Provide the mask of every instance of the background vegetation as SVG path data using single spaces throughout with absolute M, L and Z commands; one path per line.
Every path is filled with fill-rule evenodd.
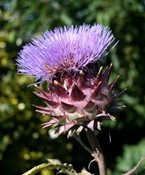
M 71 138 L 66 140 L 66 136 L 61 136 L 57 139 L 52 139 L 47 129 L 41 129 L 41 123 L 48 118 L 34 112 L 33 103 L 38 104 L 38 100 L 32 92 L 34 87 L 27 87 L 27 85 L 33 82 L 33 79 L 25 76 L 16 74 L 16 69 L 15 60 L 19 51 L 25 43 L 29 42 L 31 38 L 39 34 L 47 29 L 48 30 L 58 26 L 71 25 L 79 25 L 85 23 L 93 24 L 94 23 L 101 23 L 110 27 L 119 43 L 115 49 L 109 54 L 104 63 L 106 65 L 113 61 L 113 66 L 112 79 L 120 73 L 121 77 L 118 89 L 128 88 L 127 92 L 122 97 L 123 102 L 127 106 L 125 110 L 118 114 L 116 122 L 112 122 L 106 123 L 101 132 L 99 138 L 106 158 L 108 169 L 111 175 L 116 175 L 121 173 L 127 171 L 136 164 L 142 156 L 145 156 L 145 97 L 144 93 L 145 83 L 145 21 L 145 0 L 66 0 L 4 0 L 0 2 L 0 86 L 1 90 L 0 107 L 0 172 L 5 175 L 18 175 L 23 173 L 32 167 L 38 164 L 46 161 L 46 158 L 57 158 L 64 162 L 72 163 L 79 172 L 84 165 L 86 169 L 91 158 L 88 154 L 76 141 Z M 50 170 L 43 170 L 40 175 L 53 174 Z M 96 165 L 94 162 L 90 168 L 92 172 Z M 113 141 L 109 142 L 109 132 Z M 142 174 L 139 168 L 138 173 Z M 141 165 L 143 169 L 145 166 Z

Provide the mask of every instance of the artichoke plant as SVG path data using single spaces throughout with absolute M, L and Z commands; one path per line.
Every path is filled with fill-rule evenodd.
M 106 170 L 103 155 L 98 142 L 94 142 L 95 138 L 94 131 L 100 129 L 102 120 L 107 119 L 114 120 L 113 112 L 121 109 L 123 106 L 118 103 L 118 98 L 124 91 L 119 92 L 115 90 L 115 86 L 119 77 L 119 76 L 111 83 L 109 83 L 109 79 L 111 71 L 112 64 L 104 70 L 102 66 L 100 66 L 101 62 L 108 53 L 107 50 L 110 45 L 113 44 L 109 51 L 114 48 L 117 42 L 113 43 L 115 39 L 110 29 L 100 24 L 95 24 L 91 26 L 83 23 L 83 25 L 79 26 L 60 27 L 50 31 L 46 31 L 40 36 L 35 37 L 31 42 L 24 46 L 22 50 L 21 50 L 17 59 L 18 72 L 22 74 L 33 76 L 37 79 L 34 84 L 36 88 L 35 94 L 47 105 L 43 106 L 34 105 L 38 111 L 44 115 L 48 115 L 48 121 L 42 125 L 48 127 L 52 126 L 58 136 L 63 133 L 68 133 L 68 136 L 80 135 L 78 134 L 87 128 L 86 133 L 92 149 L 91 150 L 84 146 L 95 158 L 98 164 L 101 175 L 106 175 Z M 48 88 L 42 88 L 37 84 L 42 84 L 46 82 Z

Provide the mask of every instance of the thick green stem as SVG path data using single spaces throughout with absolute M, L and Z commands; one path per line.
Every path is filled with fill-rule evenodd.
M 85 130 L 88 141 L 92 149 L 92 156 L 94 157 L 98 164 L 99 172 L 100 175 L 107 175 L 107 173 L 105 163 L 104 157 L 102 151 L 102 150 L 97 139 L 97 138 L 92 130 L 88 128 L 85 129 Z

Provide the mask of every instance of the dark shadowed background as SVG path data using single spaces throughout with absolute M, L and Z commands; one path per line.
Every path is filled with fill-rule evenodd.
M 33 83 L 34 79 L 21 75 L 16 74 L 16 64 L 15 60 L 18 52 L 31 38 L 46 30 L 53 29 L 54 27 L 68 25 L 80 25 L 84 23 L 100 23 L 110 27 L 119 43 L 106 58 L 103 64 L 108 66 L 112 61 L 113 65 L 113 69 L 111 77 L 112 81 L 117 75 L 121 75 L 120 81 L 117 88 L 120 89 L 128 88 L 127 92 L 121 97 L 122 102 L 127 106 L 122 112 L 116 114 L 117 118 L 116 122 L 105 122 L 99 137 L 99 139 L 105 155 L 109 174 L 112 175 L 118 175 L 128 170 L 134 166 L 145 153 L 145 62 L 145 0 L 66 0 L 4 0 L 0 2 L 0 90 L 1 94 L 0 101 L 0 172 L 5 175 L 19 175 L 31 168 L 46 161 L 46 158 L 57 158 L 64 162 L 72 163 L 78 172 L 84 167 L 88 169 L 88 165 L 92 158 L 73 138 L 67 139 L 65 135 L 53 140 L 49 134 L 48 129 L 42 129 L 41 123 L 47 120 L 47 116 L 42 116 L 36 113 L 32 104 L 36 104 L 40 103 L 33 93 L 33 86 L 27 88 L 27 85 Z M 144 174 L 145 164 L 141 163 L 136 174 Z M 39 174 L 44 175 L 55 175 L 51 170 L 45 169 Z M 92 172 L 96 165 L 95 163 L 92 163 L 90 170 Z M 109 141 L 109 135 L 111 135 L 112 142 Z

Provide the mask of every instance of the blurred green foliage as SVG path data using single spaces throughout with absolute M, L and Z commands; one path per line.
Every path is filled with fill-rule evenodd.
M 145 159 L 145 140 L 141 140 L 138 144 L 134 145 L 125 145 L 123 148 L 123 155 L 122 157 L 118 157 L 117 160 L 117 164 L 116 166 L 118 170 L 126 172 L 128 171 L 138 163 L 136 162 L 140 162 L 139 161 L 143 156 Z M 144 172 L 145 174 L 145 161 L 142 161 L 139 165 L 136 170 L 132 175 L 139 174 L 142 172 Z M 144 153 L 144 157 L 143 155 Z M 121 174 L 120 172 L 119 174 Z
M 64 162 L 71 162 L 77 170 L 81 170 L 83 166 L 87 166 L 91 158 L 73 139 L 68 139 L 64 136 L 61 136 L 57 139 L 52 139 L 49 137 L 48 130 L 41 128 L 41 123 L 47 120 L 47 116 L 41 116 L 34 111 L 32 104 L 39 104 L 38 100 L 32 92 L 35 88 L 31 87 L 27 88 L 27 85 L 33 83 L 33 79 L 25 76 L 16 74 L 16 70 L 15 59 L 19 51 L 25 43 L 29 42 L 31 38 L 39 34 L 47 29 L 48 30 L 58 26 L 71 25 L 79 25 L 83 23 L 101 23 L 110 27 L 119 43 L 115 49 L 108 55 L 104 63 L 107 65 L 111 62 L 113 62 L 112 80 L 118 74 L 122 75 L 118 89 L 128 88 L 128 90 L 122 97 L 123 103 L 127 105 L 126 109 L 117 115 L 117 121 L 113 123 L 106 123 L 100 134 L 100 141 L 104 151 L 110 175 L 125 171 L 132 166 L 140 159 L 139 156 L 145 156 L 145 97 L 144 93 L 145 81 L 145 61 L 144 57 L 145 53 L 145 4 L 144 0 L 79 0 L 39 0 L 35 1 L 31 0 L 4 0 L 0 2 L 0 83 L 1 98 L 0 96 L 0 171 L 6 175 L 15 175 L 23 173 L 27 170 L 40 163 L 45 162 L 45 158 L 57 158 Z M 40 173 L 43 175 L 54 174 L 51 171 L 46 170 Z M 112 137 L 112 143 L 109 142 L 108 133 L 109 129 Z

